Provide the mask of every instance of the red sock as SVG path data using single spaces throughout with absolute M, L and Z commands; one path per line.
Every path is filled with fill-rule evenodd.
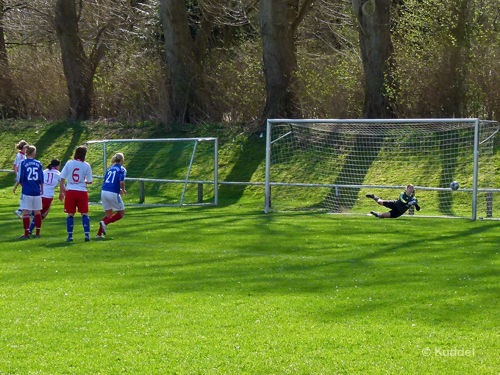
M 106 223 L 106 224 L 115 222 L 119 220 L 124 216 L 120 215 L 122 214 L 117 212 L 108 219 L 108 223 Z
M 105 223 L 104 224 L 108 225 L 121 219 L 124 216 L 120 214 L 122 213 L 115 213 L 115 214 L 109 217 L 106 216 L 101 220 Z M 99 227 L 97 235 L 102 235 L 102 229 L 99 225 Z
M 29 235 L 30 218 L 29 214 L 25 214 L 27 215 L 23 215 L 23 223 L 25 234 L 24 234 L 27 238 Z
M 99 226 L 99 227 L 97 235 L 100 236 L 102 235 L 102 229 L 100 225 Z M 100 221 L 104 221 L 105 225 L 106 224 L 106 220 L 107 218 L 106 216 Z
M 35 219 L 36 235 L 40 235 L 40 231 L 42 223 L 42 216 L 41 214 L 37 214 L 36 216 L 35 214 Z

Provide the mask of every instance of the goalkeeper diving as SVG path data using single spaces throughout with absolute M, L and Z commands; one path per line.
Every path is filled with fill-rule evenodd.
M 395 218 L 399 217 L 405 213 L 410 207 L 414 206 L 418 212 L 420 210 L 420 206 L 418 205 L 418 201 L 415 197 L 415 189 L 412 184 L 408 184 L 404 192 L 401 192 L 399 198 L 395 200 L 383 200 L 379 197 L 375 195 L 371 194 L 367 194 L 366 197 L 374 199 L 378 204 L 390 209 L 390 212 L 381 213 L 373 211 L 369 212 L 373 215 L 379 218 Z

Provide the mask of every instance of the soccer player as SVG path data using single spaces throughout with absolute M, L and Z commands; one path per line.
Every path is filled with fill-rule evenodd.
M 21 162 L 26 159 L 26 148 L 28 147 L 28 143 L 24 140 L 20 140 L 15 146 L 15 149 L 18 150 L 15 159 L 13 163 L 13 169 L 16 176 L 15 179 L 15 183 L 17 180 L 17 176 Z M 22 210 L 20 207 L 19 209 L 15 211 L 15 213 L 18 217 L 20 220 L 22 217 Z
M 125 184 L 126 169 L 123 167 L 124 159 L 124 155 L 121 153 L 117 153 L 113 156 L 112 161 L 113 165 L 107 170 L 102 187 L 101 195 L 102 205 L 105 212 L 105 216 L 100 223 L 100 226 L 96 238 L 103 238 L 107 231 L 107 225 L 123 218 L 125 210 L 123 201 L 120 194 L 126 195 Z M 116 214 L 113 214 L 113 210 L 115 210 Z
M 379 218 L 395 218 L 399 217 L 405 213 L 411 206 L 415 206 L 418 212 L 420 207 L 416 198 L 415 197 L 415 190 L 413 184 L 408 184 L 404 192 L 402 192 L 397 200 L 387 200 L 385 201 L 375 195 L 371 194 L 367 194 L 366 197 L 374 199 L 378 204 L 388 208 L 392 211 L 382 213 L 371 211 L 370 213 L 375 216 Z
M 92 173 L 90 165 L 85 160 L 87 151 L 87 147 L 83 146 L 78 146 L 74 154 L 74 159 L 67 162 L 60 174 L 60 189 L 59 200 L 64 203 L 64 210 L 68 215 L 66 222 L 68 236 L 66 241 L 73 242 L 74 216 L 78 210 L 82 217 L 82 223 L 86 242 L 90 241 L 90 219 L 88 215 L 88 196 L 87 185 L 92 184 Z
M 60 171 L 59 173 L 60 161 L 57 159 L 52 159 L 51 163 L 47 167 L 43 172 L 44 180 L 44 190 L 42 196 L 42 207 L 41 214 L 42 220 L 46 218 L 49 212 L 55 193 L 55 187 L 59 184 L 60 180 Z M 34 229 L 36 225 L 35 220 L 33 219 L 29 229 L 30 235 Z
M 34 159 L 36 155 L 36 146 L 28 146 L 26 149 L 26 159 L 22 161 L 19 167 L 15 185 L 12 192 L 16 193 L 17 186 L 22 185 L 22 193 L 20 201 L 20 207 L 23 213 L 23 218 L 24 234 L 18 238 L 24 240 L 30 237 L 29 231 L 30 223 L 30 211 L 34 211 L 35 217 L 36 234 L 33 238 L 40 238 L 40 232 L 42 221 L 41 215 L 42 203 L 41 195 L 43 194 L 43 169 L 41 163 L 37 160 Z

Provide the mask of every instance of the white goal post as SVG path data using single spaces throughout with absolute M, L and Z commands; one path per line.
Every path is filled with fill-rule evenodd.
M 287 210 L 323 210 L 334 213 L 350 213 L 367 214 L 372 210 L 386 212 L 386 208 L 379 206 L 371 199 L 366 198 L 366 194 L 374 194 L 385 199 L 396 199 L 408 183 L 416 185 L 416 195 L 422 208 L 418 213 L 411 209 L 408 213 L 417 216 L 483 218 L 500 218 L 500 200 L 499 179 L 495 176 L 500 157 L 495 147 L 500 125 L 495 121 L 475 119 L 382 119 L 378 120 L 356 119 L 271 119 L 267 121 L 265 185 L 265 212 Z M 452 191 L 449 184 L 453 181 L 458 181 L 461 187 L 456 191 Z
M 189 205 L 218 205 L 218 139 L 213 137 L 202 138 L 169 138 L 147 139 L 113 139 L 89 141 L 85 144 L 88 148 L 86 161 L 91 165 L 94 178 L 102 179 L 111 163 L 111 159 L 115 153 L 120 152 L 124 154 L 125 158 L 124 166 L 127 170 L 126 183 L 127 194 L 123 198 L 126 206 L 173 206 L 177 207 Z M 100 201 L 100 184 L 93 184 L 89 190 L 89 202 L 96 203 Z

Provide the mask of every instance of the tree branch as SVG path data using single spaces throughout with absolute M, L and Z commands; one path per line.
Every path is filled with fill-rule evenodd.
M 291 31 L 293 35 L 295 34 L 299 26 L 305 17 L 310 8 L 311 8 L 312 0 L 305 0 L 302 4 L 299 11 L 297 16 L 294 20 L 291 25 Z

